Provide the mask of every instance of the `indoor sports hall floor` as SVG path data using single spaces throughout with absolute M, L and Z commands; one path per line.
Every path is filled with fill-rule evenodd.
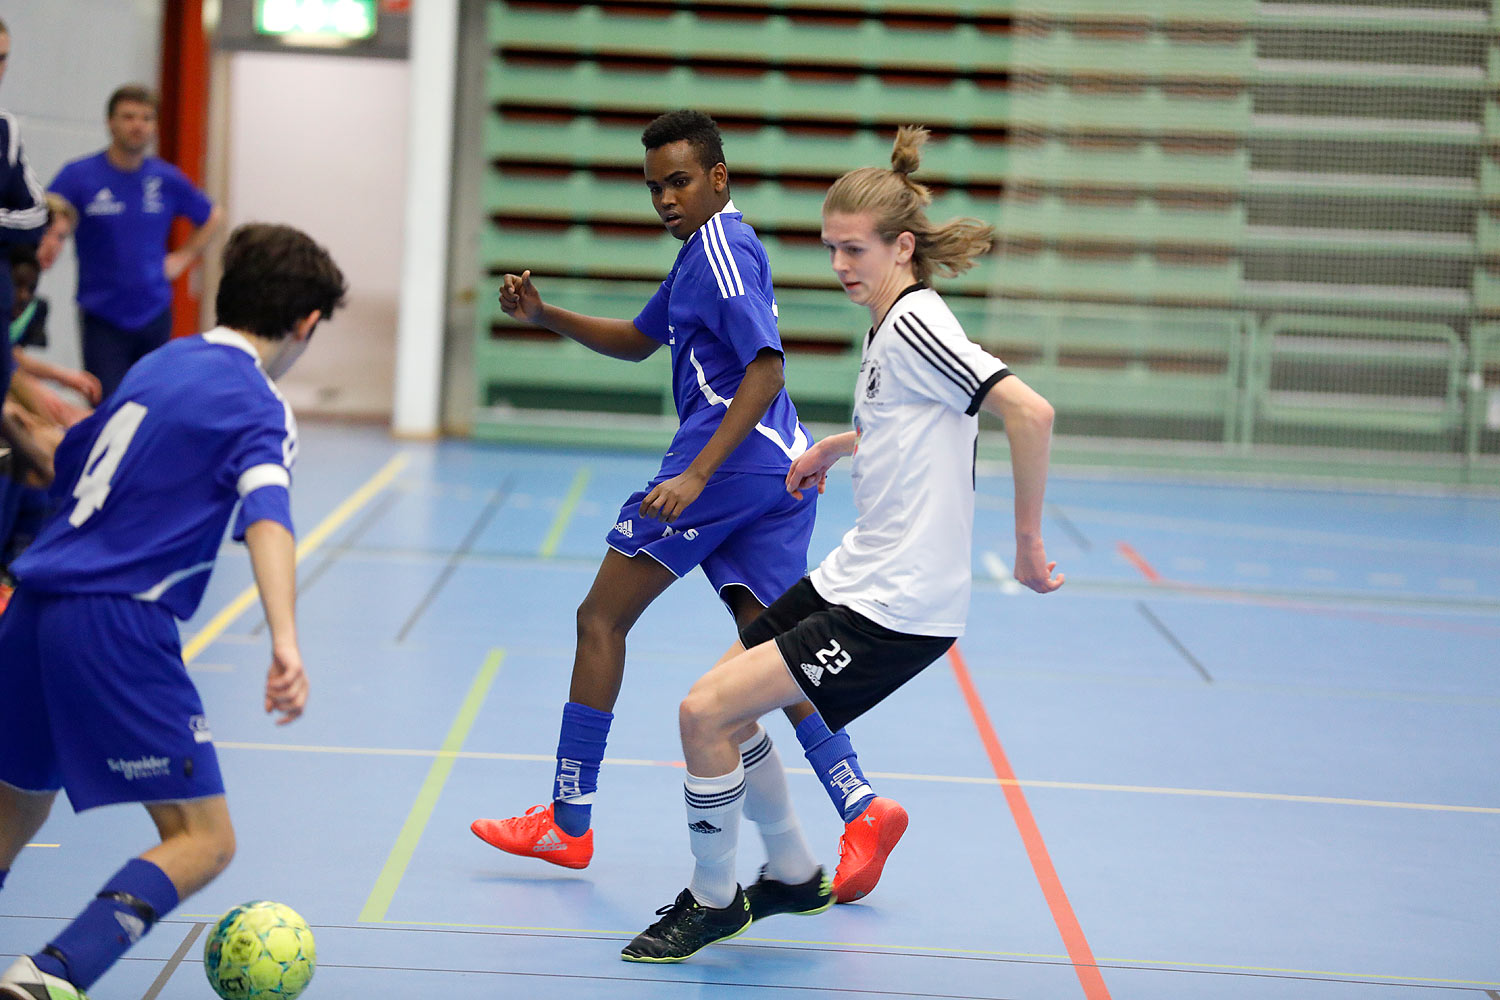
M 580 998 L 935 997 L 1102 1000 L 1500 998 L 1500 497 L 1253 487 L 1058 472 L 1049 491 L 1046 539 L 1069 583 L 1043 598 L 1004 582 L 1012 549 L 1008 476 L 981 468 L 973 612 L 957 651 L 850 728 L 875 786 L 911 811 L 911 828 L 871 898 L 813 918 L 776 917 L 678 967 L 624 964 L 617 953 L 684 885 L 689 873 L 675 717 L 680 695 L 732 639 L 730 621 L 698 574 L 671 589 L 636 627 L 596 811 L 597 857 L 576 873 L 495 852 L 467 830 L 474 817 L 511 815 L 546 798 L 571 659 L 574 609 L 591 581 L 619 500 L 655 472 L 653 457 L 393 441 L 373 429 L 305 425 L 296 492 L 302 552 L 301 638 L 314 689 L 307 716 L 278 729 L 259 710 L 267 649 L 243 551 L 225 553 L 198 617 L 182 630 L 191 671 L 207 701 L 241 845 L 230 871 L 164 921 L 94 989 L 95 1000 L 209 998 L 200 963 L 205 926 L 234 903 L 263 897 L 290 903 L 315 925 L 320 963 L 308 997 Z M 152 833 L 143 811 L 116 807 L 76 816 L 61 802 L 0 893 L 0 961 L 43 944 Z M 832 866 L 840 825 L 811 774 L 795 769 L 791 787 L 814 850 Z M 847 476 L 837 474 L 823 502 L 812 554 L 820 559 L 853 519 Z M 804 763 L 788 725 L 769 723 L 789 767 Z M 747 830 L 740 860 L 746 882 L 760 865 L 759 840 Z

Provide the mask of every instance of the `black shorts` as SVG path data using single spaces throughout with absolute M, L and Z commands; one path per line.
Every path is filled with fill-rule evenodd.
M 951 637 L 920 636 L 891 630 L 846 607 L 825 601 L 805 575 L 741 632 L 741 640 L 746 649 L 774 640 L 793 677 L 833 732 L 865 713 L 945 653 L 955 640 Z

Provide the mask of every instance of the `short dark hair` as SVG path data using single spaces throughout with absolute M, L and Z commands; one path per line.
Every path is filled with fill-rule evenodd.
M 282 225 L 253 223 L 239 226 L 231 234 L 223 255 L 223 271 L 216 297 L 217 324 L 275 340 L 284 339 L 295 324 L 317 309 L 326 321 L 343 302 L 347 289 L 344 276 L 325 249 L 300 230 Z
M 24 265 L 39 266 L 36 248 L 29 244 L 12 244 L 6 252 L 8 263 L 11 268 Z
M 30 273 L 24 280 L 27 286 L 34 290 L 38 284 L 40 273 L 40 265 L 34 248 L 29 245 L 19 244 L 12 245 L 8 253 L 8 262 L 13 285 L 21 281 L 21 275 Z
M 721 135 L 717 125 L 708 115 L 692 109 L 679 109 L 661 115 L 652 121 L 642 133 L 641 140 L 646 150 L 654 150 L 671 143 L 685 140 L 690 143 L 705 170 L 711 170 L 715 165 L 725 162 Z
M 140 103 L 150 105 L 154 111 L 159 110 L 159 100 L 155 92 L 145 85 L 139 84 L 126 84 L 116 89 L 111 95 L 107 104 L 107 118 L 113 116 L 119 103 Z

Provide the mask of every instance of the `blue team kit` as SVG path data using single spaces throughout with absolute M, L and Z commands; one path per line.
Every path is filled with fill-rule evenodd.
M 180 214 L 199 227 L 207 221 L 214 205 L 177 167 L 156 157 L 148 157 L 138 170 L 126 172 L 112 166 L 104 151 L 66 164 L 48 187 L 63 197 L 81 214 L 75 237 L 79 266 L 77 301 L 83 310 L 126 330 L 138 330 L 169 309 L 172 292 L 161 265 L 173 219 Z
M 644 551 L 681 578 L 699 564 L 717 592 L 734 583 L 747 587 L 761 604 L 769 605 L 807 572 L 806 555 L 815 518 L 816 491 L 806 491 L 800 502 L 786 491 L 784 474 L 722 473 L 713 476 L 698 498 L 671 523 L 640 516 L 640 504 L 653 487 L 671 476 L 660 476 L 627 499 L 605 541 L 612 547 L 631 558 Z
M 721 465 L 700 495 L 672 524 L 641 517 L 639 505 L 652 487 L 684 471 L 718 428 L 748 366 L 764 349 L 782 353 L 768 258 L 754 231 L 731 205 L 714 216 L 684 242 L 666 279 L 633 322 L 637 329 L 671 350 L 673 393 L 680 424 L 655 479 L 625 502 L 606 540 L 610 546 L 630 557 L 644 551 L 681 577 L 699 564 L 717 591 L 731 584 L 745 585 L 763 605 L 771 602 L 804 574 L 816 503 L 814 494 L 798 501 L 786 492 L 785 477 L 791 462 L 811 444 L 785 389 L 778 393 L 755 428 Z
M 170 343 L 139 362 L 107 402 L 68 432 L 58 449 L 52 499 L 57 508 L 26 552 L 11 567 L 20 584 L 0 624 L 0 781 L 32 792 L 65 788 L 76 810 L 125 801 L 181 801 L 224 792 L 202 704 L 183 663 L 175 620 L 191 617 L 201 600 L 218 548 L 238 506 L 232 537 L 241 541 L 249 524 L 266 518 L 292 528 L 288 487 L 296 448 L 296 428 L 285 402 L 259 366 L 255 350 L 243 336 L 223 329 Z

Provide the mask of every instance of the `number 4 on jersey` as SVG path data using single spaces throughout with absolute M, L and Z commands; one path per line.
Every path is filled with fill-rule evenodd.
M 102 507 L 111 490 L 111 482 L 131 442 L 147 412 L 147 408 L 135 402 L 127 402 L 107 421 L 95 441 L 73 492 L 76 503 L 68 521 L 75 527 L 80 526 Z

